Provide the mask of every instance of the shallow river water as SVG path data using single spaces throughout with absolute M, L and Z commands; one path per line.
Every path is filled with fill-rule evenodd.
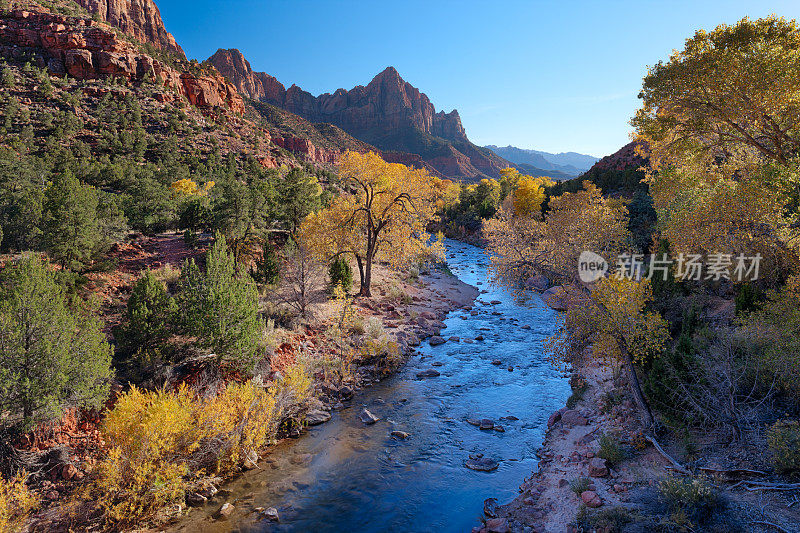
M 237 510 L 227 521 L 217 521 L 196 511 L 172 531 L 345 531 L 349 532 L 406 531 L 468 531 L 480 521 L 484 498 L 495 497 L 502 503 L 515 497 L 518 485 L 536 468 L 536 449 L 541 445 L 548 416 L 563 405 L 570 390 L 565 380 L 545 361 L 541 341 L 553 331 L 555 314 L 535 296 L 527 305 L 517 305 L 509 294 L 489 284 L 486 266 L 488 259 L 480 248 L 448 240 L 448 266 L 463 281 L 484 291 L 475 306 L 477 317 L 462 309 L 449 313 L 442 337 L 472 338 L 483 334 L 485 341 L 472 343 L 449 342 L 433 348 L 424 343 L 399 373 L 359 393 L 344 409 L 334 412 L 331 422 L 312 428 L 299 440 L 285 442 L 277 446 L 260 469 L 249 472 L 225 487 L 231 493 L 207 506 L 208 513 L 216 511 L 223 501 L 234 501 Z M 476 452 L 499 461 L 499 469 L 490 473 L 468 470 L 463 463 Z M 483 431 L 465 421 L 469 418 L 488 418 L 503 426 L 506 432 Z M 277 507 L 281 519 L 278 525 L 261 519 L 252 510 L 257 507 Z M 367 427 L 357 417 L 364 405 L 382 420 Z M 440 377 L 418 379 L 415 374 L 435 362 L 439 363 Z M 389 434 L 394 429 L 411 433 L 407 440 L 394 440 Z M 510 415 L 520 420 L 499 420 Z

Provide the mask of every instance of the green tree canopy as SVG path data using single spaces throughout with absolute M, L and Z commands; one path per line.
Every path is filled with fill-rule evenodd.
M 244 271 L 236 266 L 233 255 L 229 254 L 224 235 L 217 233 L 212 247 L 206 257 L 206 272 L 201 272 L 194 260 L 187 261 L 182 271 L 180 300 L 185 325 L 189 333 L 196 336 L 203 345 L 215 351 L 217 358 L 237 361 L 243 368 L 251 368 L 257 359 L 260 343 L 263 337 L 263 324 L 258 313 L 258 294 L 253 279 Z
M 6 267 L 0 274 L 0 408 L 11 413 L 11 421 L 29 427 L 33 423 L 59 416 L 63 407 L 68 403 L 85 406 L 99 406 L 106 399 L 112 372 L 110 368 L 111 349 L 101 329 L 101 321 L 80 311 L 73 311 L 67 307 L 62 289 L 46 263 L 33 256 L 26 256 L 18 262 Z
M 89 262 L 101 243 L 102 239 L 97 213 L 99 202 L 98 193 L 94 188 L 84 185 L 68 171 L 55 176 L 45 195 L 43 222 L 45 247 L 51 258 L 66 268 L 77 271 Z

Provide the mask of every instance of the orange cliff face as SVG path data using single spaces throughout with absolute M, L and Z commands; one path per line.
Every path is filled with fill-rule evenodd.
M 105 24 L 89 19 L 70 17 L 44 12 L 18 10 L 0 19 L 0 50 L 5 57 L 20 57 L 30 52 L 38 52 L 44 56 L 48 69 L 55 74 L 68 74 L 78 79 L 89 79 L 113 77 L 139 81 L 150 78 L 186 97 L 194 105 L 202 109 L 225 108 L 238 115 L 244 114 L 244 103 L 238 92 L 224 77 L 214 70 L 200 74 L 178 70 L 143 53 L 131 43 L 120 38 L 112 28 Z
M 75 0 L 90 13 L 97 14 L 100 20 L 118 28 L 126 34 L 141 42 L 148 43 L 159 49 L 176 53 L 181 59 L 186 59 L 184 52 L 172 35 L 166 30 L 158 8 L 152 0 Z

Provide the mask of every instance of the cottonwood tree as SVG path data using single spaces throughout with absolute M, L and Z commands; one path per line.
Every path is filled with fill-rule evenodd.
M 582 251 L 593 251 L 613 264 L 621 253 L 629 251 L 630 239 L 627 210 L 622 201 L 604 197 L 599 189 L 587 182 L 584 189 L 576 193 L 567 193 L 551 199 L 546 217 L 536 214 L 515 217 L 504 211 L 500 216 L 485 223 L 484 232 L 487 237 L 493 275 L 501 283 L 513 287 L 539 273 L 563 285 L 562 296 L 568 303 L 564 330 L 550 339 L 550 348 L 554 361 L 570 361 L 579 356 L 587 346 L 593 345 L 594 354 L 606 360 L 619 360 L 626 370 L 633 395 L 649 425 L 653 425 L 653 416 L 641 389 L 635 366 L 636 362 L 658 354 L 668 339 L 666 323 L 659 315 L 646 311 L 645 307 L 653 295 L 648 281 L 608 278 L 589 285 L 578 278 L 578 260 Z
M 632 123 L 641 137 L 650 143 L 651 160 L 655 167 L 680 163 L 678 156 L 691 154 L 709 162 L 720 156 L 732 155 L 743 156 L 743 151 L 756 153 L 785 165 L 789 164 L 800 148 L 800 76 L 796 73 L 800 60 L 800 30 L 796 22 L 772 16 L 752 21 L 746 18 L 731 26 L 721 25 L 709 32 L 701 30 L 687 40 L 683 50 L 675 51 L 667 62 L 660 62 L 649 69 L 640 94 L 644 106 L 636 113 Z
M 650 157 L 649 182 L 662 233 L 675 253 L 695 253 L 762 254 L 765 258 L 764 278 L 797 263 L 797 249 L 800 236 L 793 221 L 797 213 L 800 176 L 796 159 L 800 143 L 800 77 L 796 68 L 800 61 L 800 29 L 795 22 L 773 16 L 753 21 L 745 18 L 733 26 L 721 25 L 709 32 L 699 31 L 665 62 L 660 62 L 648 70 L 640 96 L 644 104 L 632 120 L 641 146 Z
M 13 421 L 20 422 L 25 429 L 35 423 L 60 416 L 65 404 L 95 407 L 100 406 L 107 396 L 112 372 L 110 366 L 112 350 L 103 333 L 101 321 L 81 311 L 68 309 L 62 289 L 48 265 L 35 256 L 28 256 L 8 266 L 0 274 L 0 409 L 10 413 Z
M 364 154 L 348 152 L 342 158 L 338 168 L 347 192 L 334 200 L 329 207 L 306 217 L 299 229 L 299 241 L 324 262 L 344 254 L 351 254 L 355 257 L 360 277 L 360 296 L 370 296 L 373 263 L 376 259 L 388 261 L 395 268 L 410 259 L 426 254 L 442 254 L 438 246 L 431 247 L 425 225 L 434 218 L 441 180 L 430 176 L 424 169 L 413 169 L 401 164 L 388 163 L 372 152 Z
M 196 336 L 201 344 L 215 351 L 218 361 L 230 360 L 249 370 L 257 361 L 260 344 L 263 339 L 264 326 L 258 312 L 258 293 L 253 280 L 243 268 L 237 266 L 233 256 L 228 251 L 224 235 L 217 233 L 212 247 L 206 255 L 206 272 L 201 272 L 194 260 L 187 260 L 181 272 L 181 291 L 179 298 L 185 325 L 189 333 Z

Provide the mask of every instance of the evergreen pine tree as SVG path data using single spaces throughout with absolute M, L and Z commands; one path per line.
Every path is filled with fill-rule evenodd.
M 225 237 L 219 231 L 215 236 L 215 242 L 206 257 L 206 272 L 201 272 L 193 260 L 186 261 L 182 273 L 181 307 L 184 314 L 184 323 L 189 333 L 196 336 L 202 344 L 215 351 L 218 360 L 234 360 L 247 370 L 255 363 L 260 343 L 263 336 L 263 324 L 258 313 L 258 293 L 252 278 L 237 267 L 233 255 L 228 253 Z
M 68 171 L 56 175 L 45 194 L 43 222 L 45 247 L 51 258 L 59 263 L 64 269 L 79 270 L 89 262 L 102 240 L 97 211 L 99 201 L 97 191 L 91 187 L 84 185 Z
M 163 282 L 157 279 L 153 273 L 148 269 L 134 285 L 128 303 L 126 315 L 126 322 L 120 330 L 118 337 L 124 349 L 130 353 L 146 353 L 150 355 L 160 355 L 165 341 L 169 336 L 171 323 L 176 310 L 175 300 L 169 295 Z
M 5 268 L 0 275 L 0 410 L 9 412 L 11 423 L 21 422 L 26 429 L 36 422 L 60 416 L 63 408 L 68 402 L 78 406 L 100 406 L 107 396 L 111 375 L 111 348 L 102 331 L 102 323 L 92 316 L 68 309 L 63 292 L 46 263 L 33 256 L 26 256 L 18 262 Z

